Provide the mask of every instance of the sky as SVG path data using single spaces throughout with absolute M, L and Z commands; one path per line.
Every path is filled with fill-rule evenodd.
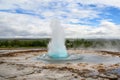
M 61 22 L 61 24 L 64 29 L 66 38 L 113 38 L 120 39 L 120 0 L 0 0 L 0 38 L 46 38 L 51 37 L 50 21 L 54 18 L 58 18 Z

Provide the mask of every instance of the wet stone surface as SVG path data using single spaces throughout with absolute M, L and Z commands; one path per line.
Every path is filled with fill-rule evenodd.
M 0 80 L 120 80 L 120 63 L 109 62 L 108 64 L 100 63 L 99 64 L 95 63 L 77 62 L 79 63 L 66 63 L 60 64 L 50 63 L 46 63 L 39 61 L 32 60 L 33 58 L 41 54 L 46 53 L 45 49 L 44 51 L 27 51 L 20 53 L 22 52 L 13 53 L 9 53 L 7 54 L 11 56 L 4 55 L 3 57 L 1 53 L 0 56 Z M 73 53 L 73 52 L 77 53 L 92 54 L 98 54 L 104 56 L 113 56 L 114 53 L 114 57 L 119 57 L 118 52 L 116 56 L 114 52 L 113 53 L 112 55 L 105 52 L 95 51 L 77 50 L 69 50 L 69 52 Z M 103 54 L 104 52 L 104 55 Z M 11 54 L 13 55 L 10 55 Z

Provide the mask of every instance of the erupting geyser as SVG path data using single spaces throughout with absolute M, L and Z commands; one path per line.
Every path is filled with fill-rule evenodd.
M 47 54 L 43 54 L 37 57 L 37 60 L 41 60 L 51 62 L 57 62 L 55 61 L 60 62 L 73 61 L 77 60 L 81 60 L 83 58 L 78 54 L 68 54 L 65 46 L 65 39 L 64 30 L 60 23 L 61 22 L 57 19 L 53 19 L 50 24 L 51 29 L 52 33 L 51 40 L 48 46 L 48 53 Z
M 57 19 L 53 19 L 51 22 L 50 26 L 52 31 L 52 36 L 50 37 L 52 37 L 51 41 L 48 46 L 48 56 L 52 58 L 64 58 L 68 57 L 67 51 L 65 45 L 64 46 L 65 41 L 64 30 L 60 23 L 61 22 Z

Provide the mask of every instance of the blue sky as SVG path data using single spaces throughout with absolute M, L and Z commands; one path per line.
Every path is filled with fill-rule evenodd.
M 0 38 L 39 38 L 50 37 L 51 31 L 51 30 L 49 27 L 50 22 L 53 18 L 57 18 L 56 17 L 60 19 L 63 27 L 64 27 L 65 31 L 66 37 L 75 38 L 120 38 L 120 17 L 119 19 L 120 13 L 120 0 L 0 0 L 0 28 L 1 35 L 0 33 Z

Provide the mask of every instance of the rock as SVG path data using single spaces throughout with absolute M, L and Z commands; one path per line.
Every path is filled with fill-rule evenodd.
M 107 71 L 103 68 L 99 68 L 98 71 L 100 73 L 105 73 Z

